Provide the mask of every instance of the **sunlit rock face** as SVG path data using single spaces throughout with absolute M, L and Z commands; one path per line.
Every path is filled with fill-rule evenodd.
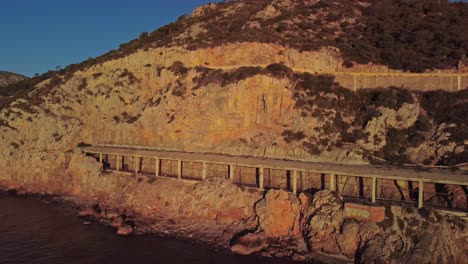
M 45 81 L 34 90 L 14 100 L 0 112 L 3 157 L 0 162 L 19 159 L 31 160 L 29 156 L 56 155 L 75 148 L 78 142 L 144 146 L 191 151 L 206 151 L 223 153 L 346 163 L 369 163 L 375 156 L 388 162 L 430 164 L 456 164 L 463 160 L 466 154 L 462 133 L 465 126 L 462 119 L 444 118 L 439 111 L 454 111 L 464 104 L 465 92 L 428 94 L 395 90 L 356 93 L 340 87 L 327 77 L 313 76 L 294 71 L 294 67 L 335 70 L 341 59 L 328 50 L 301 53 L 274 45 L 246 43 L 192 51 L 176 48 L 158 49 L 138 52 L 121 59 L 113 60 L 92 67 L 87 70 Z M 437 109 L 427 98 L 446 97 Z M 41 162 L 58 162 L 44 157 Z M 286 65 L 275 64 L 287 58 Z M 19 171 L 28 168 L 21 165 Z M 32 167 L 40 164 L 30 162 Z
M 242 189 L 222 179 L 210 179 L 197 185 L 158 179 L 155 183 L 144 177 L 115 174 L 100 174 L 100 164 L 91 159 L 81 156 L 77 148 L 78 143 L 141 146 L 172 150 L 221 153 L 353 164 L 384 163 L 398 164 L 455 165 L 467 161 L 466 140 L 467 89 L 456 92 L 424 91 L 426 83 L 419 83 L 411 90 L 397 88 L 385 89 L 393 83 L 373 81 L 372 85 L 381 89 L 354 89 L 353 80 L 326 74 L 340 72 L 401 72 L 384 65 L 352 63 L 345 68 L 346 61 L 337 47 L 321 47 L 309 51 L 265 41 L 234 42 L 217 45 L 195 47 L 187 45 L 152 45 L 59 74 L 38 84 L 30 90 L 0 103 L 0 185 L 7 189 L 69 196 L 73 199 L 128 211 L 139 216 L 142 230 L 178 232 L 185 236 L 198 237 L 233 248 L 236 253 L 247 254 L 258 252 L 270 256 L 290 256 L 296 259 L 306 259 L 309 253 L 322 252 L 360 261 L 386 262 L 391 261 L 423 262 L 436 259 L 442 262 L 466 259 L 466 227 L 450 218 L 441 218 L 432 213 L 422 216 L 418 212 L 402 211 L 396 207 L 386 208 L 386 221 L 377 223 L 345 218 L 341 198 L 326 192 L 296 196 L 280 191 L 271 191 L 266 194 Z M 280 6 L 269 6 L 257 11 L 256 18 L 274 20 L 280 7 L 294 1 L 273 1 Z M 194 24 L 179 39 L 193 38 L 205 32 L 203 26 Z M 381 186 L 382 196 L 391 197 L 404 185 Z M 217 5 L 210 5 L 196 11 L 193 16 L 202 16 Z M 462 194 L 463 190 L 456 188 L 448 192 Z M 466 205 L 466 198 L 453 202 Z M 428 236 L 440 232 L 448 236 Z M 261 24 L 251 23 L 249 27 L 256 28 Z M 234 7 L 227 12 L 237 12 Z M 441 250 L 434 245 L 444 245 Z

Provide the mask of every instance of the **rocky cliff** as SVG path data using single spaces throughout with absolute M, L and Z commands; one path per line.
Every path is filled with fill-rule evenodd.
M 293 46 L 268 42 L 222 42 L 198 47 L 177 45 L 176 31 L 181 40 L 197 32 L 196 28 L 183 32 L 165 27 L 174 42 L 155 43 L 143 35 L 140 40 L 102 57 L 32 81 L 33 85 L 21 93 L 0 102 L 0 181 L 6 188 L 22 188 L 28 191 L 65 195 L 86 201 L 131 210 L 146 222 L 146 228 L 178 230 L 188 236 L 198 236 L 232 246 L 238 252 L 263 252 L 268 255 L 291 255 L 298 252 L 297 258 L 318 251 L 358 259 L 369 260 L 380 254 L 384 260 L 392 259 L 396 261 L 429 256 L 446 260 L 463 256 L 463 243 L 458 244 L 466 227 L 449 222 L 454 220 L 429 213 L 423 216 L 416 212 L 404 212 L 397 208 L 386 208 L 388 222 L 384 227 L 345 220 L 342 215 L 342 200 L 327 193 L 294 197 L 284 193 L 270 192 L 263 198 L 262 193 L 241 189 L 219 180 L 200 183 L 195 186 L 158 179 L 157 185 L 144 178 L 97 173 L 98 164 L 75 154 L 78 143 L 99 144 L 135 145 L 200 152 L 211 152 L 344 163 L 374 163 L 444 165 L 454 165 L 468 161 L 466 145 L 467 128 L 468 92 L 414 91 L 391 87 L 353 91 L 340 86 L 331 75 L 319 74 L 341 70 L 391 71 L 387 65 L 371 65 L 354 61 L 349 65 L 341 50 L 330 45 L 304 51 Z M 258 15 L 275 18 L 275 11 L 268 6 Z M 439 230 L 448 236 L 430 238 L 428 234 Z M 274 226 L 272 219 L 280 215 L 284 216 L 284 222 Z M 192 17 L 204 16 L 205 10 L 196 10 Z M 438 71 L 449 72 L 454 70 L 449 67 Z M 254 250 L 244 244 L 255 244 Z M 441 244 L 441 250 L 431 250 Z M 230 5 L 229 12 L 236 12 Z
M 5 165 L 18 158 L 28 160 L 30 155 L 48 155 L 53 147 L 56 154 L 75 148 L 79 142 L 98 144 L 137 145 L 200 152 L 211 152 L 350 163 L 404 163 L 452 165 L 466 161 L 466 90 L 454 93 L 437 91 L 419 92 L 394 88 L 370 89 L 353 92 L 338 85 L 329 75 L 314 75 L 294 70 L 307 67 L 311 70 L 333 69 L 339 65 L 339 57 L 327 49 L 317 52 L 299 52 L 270 44 L 246 43 L 193 51 L 177 48 L 166 48 L 138 52 L 124 58 L 110 61 L 65 76 L 56 76 L 37 85 L 36 89 L 11 99 L 0 112 L 4 157 L 0 162 Z M 25 167 L 19 164 L 17 170 L 22 171 Z M 290 60 L 280 64 L 285 57 Z
M 209 50 L 188 51 L 181 49 L 162 49 L 139 53 L 66 76 L 58 76 L 40 83 L 35 89 L 15 97 L 1 111 L 0 183 L 7 189 L 18 188 L 30 192 L 63 195 L 89 203 L 98 203 L 104 210 L 117 208 L 141 231 L 177 233 L 186 237 L 195 237 L 224 246 L 231 245 L 234 252 L 245 254 L 257 252 L 269 256 L 289 256 L 297 259 L 318 258 L 317 253 L 364 261 L 429 261 L 433 259 L 460 261 L 466 251 L 466 223 L 431 213 L 426 215 L 393 207 L 386 209 L 388 219 L 382 225 L 345 219 L 342 200 L 328 193 L 295 197 L 283 192 L 271 191 L 265 194 L 242 189 L 218 178 L 194 185 L 173 181 L 114 174 L 99 174 L 99 163 L 75 154 L 78 143 L 152 146 L 160 148 L 352 163 L 379 162 L 402 162 L 452 164 L 466 161 L 465 138 L 466 92 L 415 92 L 394 88 L 353 92 L 334 83 L 331 76 L 309 74 L 297 71 L 287 65 L 258 58 L 260 66 L 237 66 L 235 61 L 228 63 L 227 56 L 242 57 L 249 49 L 249 43 L 217 48 L 229 55 L 217 57 Z M 219 59 L 230 68 L 210 67 L 204 61 L 214 65 Z M 447 236 L 430 237 L 432 232 L 444 232 Z M 270 47 L 265 44 L 250 44 L 255 47 Z M 330 53 L 324 51 L 320 56 L 327 58 Z M 239 64 L 254 57 L 246 56 Z

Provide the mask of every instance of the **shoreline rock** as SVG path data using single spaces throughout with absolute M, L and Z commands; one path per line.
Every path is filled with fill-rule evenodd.
M 374 222 L 350 218 L 344 214 L 344 203 L 339 196 L 328 191 L 321 191 L 314 193 L 302 193 L 297 196 L 278 190 L 268 190 L 264 193 L 241 188 L 222 178 L 211 178 L 203 182 L 192 184 L 169 180 L 145 187 L 144 183 L 135 183 L 135 193 L 130 187 L 134 179 L 124 178 L 127 182 L 126 195 L 142 194 L 144 197 L 132 196 L 138 203 L 132 202 L 132 208 L 121 202 L 115 203 L 111 196 L 88 203 L 85 199 L 80 200 L 75 196 L 53 198 L 76 206 L 78 214 L 115 227 L 118 235 L 143 234 L 153 234 L 197 241 L 225 250 L 230 247 L 231 251 L 238 254 L 257 254 L 268 257 L 286 258 L 304 261 L 317 258 L 317 254 L 322 254 L 343 263 L 351 261 L 364 262 L 380 256 L 379 261 L 387 262 L 397 260 L 411 261 L 415 259 L 423 262 L 429 259 L 461 259 L 467 255 L 463 242 L 467 235 L 466 224 L 454 217 L 440 215 L 431 211 L 421 211 L 392 206 L 385 207 L 385 219 L 381 222 Z M 416 246 L 426 250 L 424 255 L 412 253 Z M 444 236 L 432 237 L 427 234 L 441 231 Z M 444 245 L 445 251 L 432 247 L 436 244 Z M 425 240 L 416 243 L 418 234 L 422 234 Z M 388 247 L 394 243 L 399 242 L 400 246 Z M 115 197 L 121 200 L 122 194 L 117 193 Z M 101 179 L 120 179 L 116 176 Z
M 250 255 L 254 253 L 257 253 L 264 249 L 268 246 L 267 241 L 267 236 L 263 234 L 257 234 L 249 233 L 245 235 L 236 240 L 231 247 L 231 251 L 236 254 L 243 255 Z
M 132 234 L 134 230 L 132 226 L 126 224 L 122 224 L 117 230 L 117 235 L 124 236 L 128 236 Z
M 78 216 L 81 217 L 95 217 L 100 215 L 91 207 L 85 207 L 78 212 Z

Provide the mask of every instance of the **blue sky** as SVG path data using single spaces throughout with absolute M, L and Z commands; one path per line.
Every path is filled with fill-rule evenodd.
M 52 70 L 59 66 L 63 67 L 72 63 L 78 63 L 90 57 L 95 57 L 116 48 L 122 43 L 127 42 L 139 36 L 140 32 L 150 32 L 170 22 L 174 21 L 181 15 L 190 13 L 193 9 L 207 2 L 219 2 L 220 0 L 80 0 L 0 0 L 0 33 L 2 37 L 0 41 L 0 69 L 30 76 Z
M 64 66 L 82 61 L 90 57 L 95 57 L 116 48 L 122 43 L 127 42 L 139 36 L 140 32 L 150 32 L 166 24 L 176 20 L 181 15 L 191 13 L 193 9 L 205 3 L 220 1 L 210 0 L 0 0 L 0 32 L 2 37 L 0 41 L 0 70 L 10 71 L 30 76 L 50 70 L 55 70 L 56 66 Z

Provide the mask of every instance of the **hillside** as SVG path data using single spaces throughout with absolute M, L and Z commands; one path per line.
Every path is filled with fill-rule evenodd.
M 153 230 L 208 240 L 223 246 L 255 245 L 262 240 L 275 244 L 268 256 L 293 256 L 293 252 L 320 252 L 356 261 L 425 263 L 435 259 L 462 262 L 466 257 L 466 224 L 450 216 L 442 216 L 424 209 L 382 206 L 382 223 L 345 219 L 342 199 L 336 193 L 324 192 L 294 194 L 269 189 L 262 191 L 240 187 L 223 178 L 226 171 L 199 183 L 127 173 L 101 172 L 103 165 L 84 155 L 77 146 L 100 144 L 149 147 L 164 150 L 214 153 L 347 164 L 381 164 L 456 167 L 468 161 L 468 99 L 466 57 L 468 38 L 465 29 L 467 4 L 449 4 L 443 1 L 389 1 L 245 0 L 206 5 L 168 25 L 147 34 L 99 57 L 8 86 L 14 93 L 0 101 L 0 189 L 16 189 L 21 193 L 36 193 L 56 195 L 97 208 L 101 216 L 115 210 L 129 218 L 139 232 Z M 378 191 L 381 198 L 403 197 L 403 187 L 411 190 L 407 198 L 413 199 L 418 189 L 404 181 L 388 180 Z M 423 190 L 447 194 L 448 199 L 459 196 L 466 205 L 464 188 L 439 184 Z M 364 77 L 359 86 L 346 85 L 345 81 L 357 83 L 358 79 L 343 80 L 343 75 L 359 71 Z M 273 240 L 253 230 L 269 231 L 282 239 Z M 358 185 L 346 180 L 341 186 L 358 191 Z M 325 175 L 314 175 L 321 185 Z M 398 85 L 379 79 L 382 74 L 387 78 Z M 424 85 L 408 76 L 424 79 Z M 300 240 L 288 240 L 291 235 Z
M 183 15 L 177 20 L 150 33 L 144 32 L 136 39 L 120 45 L 119 49 L 111 51 L 96 58 L 91 58 L 77 64 L 72 64 L 56 73 L 63 75 L 70 75 L 79 70 L 85 70 L 94 65 L 121 58 L 142 50 L 164 47 L 183 47 L 189 50 L 193 50 L 235 43 L 248 43 L 255 42 L 275 44 L 301 51 L 317 51 L 324 47 L 335 47 L 342 58 L 341 67 L 355 69 L 359 64 L 384 65 L 391 69 L 416 72 L 438 69 L 468 69 L 468 34 L 465 29 L 468 25 L 468 3 L 450 3 L 446 0 L 440 1 L 415 0 L 411 1 L 373 0 L 346 1 L 342 0 L 329 1 L 319 0 L 262 0 L 254 1 L 236 0 L 201 6 L 190 15 Z M 21 91 L 31 89 L 39 82 L 54 76 L 55 71 L 49 71 L 44 74 L 13 88 Z
M 244 1 L 240 0 L 202 6 L 189 15 L 182 16 L 175 22 L 149 33 L 142 33 L 139 38 L 121 45 L 119 49 L 108 53 L 95 59 L 91 59 L 79 65 L 71 65 L 68 69 L 82 69 L 94 64 L 125 56 L 138 50 L 159 47 L 183 47 L 191 50 L 201 48 L 214 47 L 231 43 L 254 42 L 277 44 L 302 51 L 316 51 L 325 46 L 336 47 L 344 59 L 344 66 L 350 67 L 357 63 L 364 64 L 368 63 L 386 65 L 393 69 L 417 72 L 433 69 L 447 69 L 461 67 L 460 62 L 467 58 L 468 44 L 468 34 L 466 30 L 468 23 L 468 3 L 450 3 L 446 0 L 441 1 L 367 0 L 352 1 L 338 0 L 331 1 L 317 0 L 270 0 Z
M 4 96 L 11 93 L 7 90 L 7 88 L 6 87 L 17 83 L 23 80 L 27 79 L 27 77 L 17 74 L 9 72 L 4 71 L 0 71 L 0 96 Z

